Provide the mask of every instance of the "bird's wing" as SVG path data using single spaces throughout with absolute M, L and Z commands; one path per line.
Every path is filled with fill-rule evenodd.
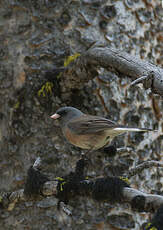
M 104 118 L 95 116 L 86 115 L 82 115 L 81 117 L 69 121 L 67 125 L 74 133 L 79 135 L 86 134 L 96 133 L 107 129 L 111 129 L 117 127 L 118 125 L 114 122 Z

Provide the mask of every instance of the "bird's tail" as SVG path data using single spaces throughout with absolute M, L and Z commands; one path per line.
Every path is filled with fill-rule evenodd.
M 117 127 L 113 129 L 116 131 L 123 132 L 128 132 L 126 131 L 133 132 L 137 132 L 152 131 L 157 131 L 152 129 L 146 128 L 141 128 L 127 127 Z

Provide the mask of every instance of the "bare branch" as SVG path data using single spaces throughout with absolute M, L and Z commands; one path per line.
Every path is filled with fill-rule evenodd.
M 29 200 L 29 199 L 24 193 L 24 189 L 21 189 L 10 193 L 7 197 L 7 203 L 6 200 L 6 194 L 3 195 L 1 199 L 1 203 L 3 204 L 3 199 L 5 199 L 5 207 L 3 208 L 7 208 L 9 211 L 13 210 L 16 204 L 17 203 L 23 201 L 24 201 L 24 202 Z M 57 191 L 57 186 L 58 182 L 56 181 L 49 181 L 45 183 L 44 183 L 42 191 L 42 195 L 47 196 L 52 196 L 56 195 Z
M 60 83 L 62 92 L 62 96 L 66 98 L 68 94 L 74 89 L 78 89 L 82 88 L 85 83 L 94 78 L 98 75 L 97 67 L 101 67 L 105 68 L 111 71 L 117 73 L 119 77 L 124 75 L 134 80 L 138 79 L 131 84 L 132 85 L 142 82 L 145 88 L 146 89 L 151 88 L 152 92 L 163 96 L 163 69 L 141 59 L 119 50 L 102 46 L 104 47 L 93 47 L 80 56 L 64 70 L 60 79 Z
M 123 201 L 130 203 L 131 203 L 134 197 L 139 196 L 144 196 L 145 198 L 145 204 L 144 208 L 146 212 L 147 211 L 156 210 L 159 206 L 163 204 L 163 196 L 158 195 L 148 194 L 132 188 L 126 187 L 124 187 L 123 190 Z M 8 198 L 8 202 L 9 202 L 8 206 L 8 210 L 10 211 L 14 208 L 16 203 L 21 201 L 25 201 L 30 200 L 25 196 L 24 195 L 24 190 L 22 189 L 17 191 L 11 193 L 11 194 Z M 57 186 L 58 182 L 54 181 L 49 181 L 45 183 L 43 187 L 43 191 L 42 191 L 44 196 L 55 196 L 57 192 Z M 71 212 L 68 210 L 67 209 L 65 205 L 63 205 L 64 207 L 64 211 L 69 213 L 71 216 Z M 87 185 L 89 186 L 90 182 L 91 183 L 93 182 L 91 180 L 87 180 Z M 81 185 L 83 182 L 84 181 L 81 181 Z
M 133 81 L 130 85 L 131 86 L 133 86 L 137 84 L 141 83 L 145 80 L 149 78 L 149 75 L 145 76 L 143 76 Z
M 86 160 L 82 158 L 82 159 L 77 162 L 75 172 L 72 172 L 64 177 L 57 177 L 55 181 L 50 181 L 44 180 L 42 181 L 38 178 L 44 178 L 44 174 L 40 172 L 38 173 L 39 170 L 34 168 L 29 167 L 27 182 L 32 188 L 28 188 L 28 191 L 22 189 L 9 193 L 7 193 L 0 197 L 0 207 L 8 209 L 10 211 L 14 209 L 16 203 L 23 201 L 24 202 L 32 199 L 34 200 L 43 198 L 46 196 L 54 196 L 59 199 L 59 206 L 67 215 L 71 215 L 71 211 L 70 211 L 65 203 L 67 204 L 69 199 L 73 199 L 77 195 L 84 196 L 88 196 L 98 201 L 104 201 L 108 200 L 108 202 L 127 202 L 131 204 L 131 206 L 137 208 L 137 210 L 150 211 L 156 210 L 159 206 L 163 204 L 163 196 L 144 193 L 136 189 L 130 188 L 127 182 L 121 177 L 109 177 L 97 178 L 89 180 L 84 175 L 84 169 Z M 150 162 L 145 162 L 133 169 L 132 168 L 128 174 L 128 178 L 140 172 L 144 169 L 153 166 L 159 167 L 163 167 L 162 163 L 155 161 L 148 161 Z M 37 192 L 33 188 L 33 183 L 29 183 L 30 179 L 36 181 L 32 178 L 36 176 L 36 179 L 41 181 L 40 188 L 36 184 Z M 137 203 L 140 199 L 143 200 L 143 206 L 141 203 L 141 207 L 137 207 Z M 40 159 L 37 159 L 34 164 L 35 167 L 40 164 Z
M 139 196 L 144 196 L 145 198 L 145 203 L 144 210 L 147 211 L 156 210 L 159 206 L 163 204 L 163 196 L 158 195 L 148 194 L 132 188 L 126 187 L 124 187 L 123 190 L 123 202 L 126 202 L 131 203 L 134 197 Z M 9 197 L 8 198 L 8 206 L 7 208 L 10 212 L 15 206 L 15 204 L 21 201 L 25 201 L 30 200 L 24 194 L 24 190 L 22 189 L 11 193 Z M 46 196 L 56 196 L 57 192 L 57 188 L 58 182 L 56 181 L 49 181 L 44 184 L 42 192 L 42 194 L 45 195 L 41 197 L 43 198 Z M 82 185 L 83 183 L 89 187 L 92 182 L 92 180 L 88 180 L 84 181 L 80 181 Z M 64 211 L 70 215 L 71 215 L 71 212 L 67 209 L 65 205 L 63 205 L 64 207 Z M 3 196 L 2 198 L 2 203 L 3 201 Z
M 145 193 L 140 191 L 133 188 L 129 188 L 125 187 L 123 190 L 123 192 L 124 200 L 129 203 L 131 203 L 133 199 L 137 196 L 143 196 L 145 199 L 144 209 L 147 213 L 148 211 L 150 212 L 155 210 L 159 208 L 159 206 L 163 204 L 163 196 L 150 194 Z
M 127 76 L 133 79 L 136 79 L 141 77 L 142 76 L 150 76 L 145 79 L 143 84 L 145 88 L 151 88 L 152 92 L 159 94 L 163 97 L 163 69 L 143 60 L 142 60 L 135 56 L 133 56 L 122 51 L 115 49 L 107 47 L 95 47 L 91 49 L 85 54 L 85 56 L 91 65 L 98 65 L 108 69 L 112 71 L 115 71 L 119 73 Z

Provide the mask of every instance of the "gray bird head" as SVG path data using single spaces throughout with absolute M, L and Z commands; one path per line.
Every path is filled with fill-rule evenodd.
M 81 116 L 83 113 L 79 110 L 73 107 L 63 107 L 59 108 L 56 112 L 56 113 L 51 116 L 52 119 L 58 119 L 61 126 L 64 126 L 67 122 L 73 118 L 75 118 Z

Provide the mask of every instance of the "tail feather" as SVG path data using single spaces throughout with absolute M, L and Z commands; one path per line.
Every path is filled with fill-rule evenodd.
M 152 131 L 157 131 L 152 129 L 146 128 L 136 128 L 132 127 L 134 128 L 130 127 L 118 127 L 113 129 L 117 131 L 123 131 L 121 132 L 125 131 L 124 132 L 130 131 L 128 132 L 132 131 L 130 132 L 134 131 L 132 132 L 137 132 Z

